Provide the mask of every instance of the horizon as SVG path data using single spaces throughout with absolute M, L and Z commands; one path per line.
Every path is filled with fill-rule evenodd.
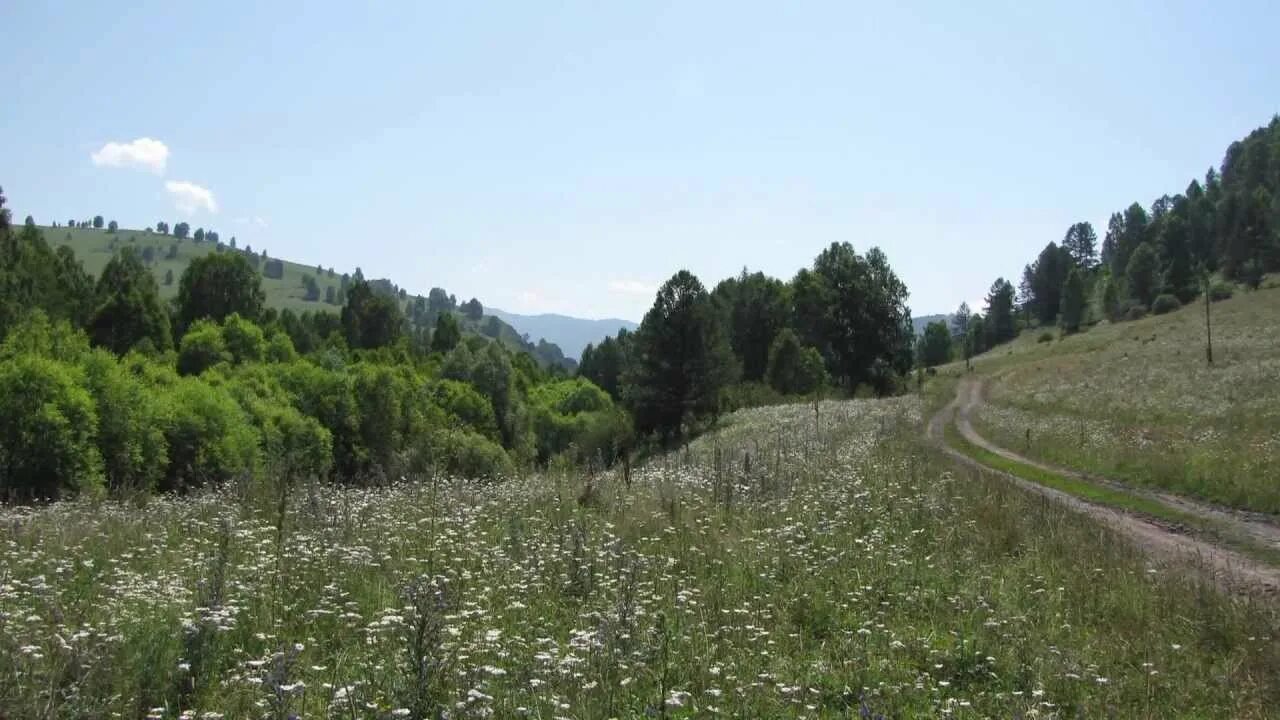
M 745 267 L 787 280 L 832 242 L 849 241 L 860 253 L 879 245 L 910 290 L 913 316 L 951 313 L 963 300 L 976 308 L 997 275 L 1017 283 L 1022 265 L 1079 219 L 1092 222 L 1101 239 L 1110 212 L 1180 190 L 1220 161 L 1225 147 L 1275 115 L 1277 47 L 1267 37 L 1280 12 L 1260 2 L 1227 8 L 1188 6 L 1153 14 L 1140 7 L 1009 8 L 977 14 L 943 4 L 863 10 L 833 4 L 786 10 L 730 5 L 625 9 L 576 6 L 555 12 L 515 5 L 489 12 L 397 6 L 372 17 L 345 17 L 331 3 L 296 12 L 250 5 L 236 10 L 143 5 L 125 10 L 87 5 L 69 14 L 29 5 L 3 11 L 5 39 L 23 73 L 14 73 L 16 109 L 0 123 L 0 151 L 11 163 L 1 182 L 16 217 L 32 215 L 42 224 L 98 214 L 130 227 L 185 220 L 290 260 L 387 278 L 417 294 L 436 286 L 510 313 L 640 321 L 659 284 L 684 267 L 709 287 Z M 76 38 L 81 53 L 49 53 L 64 38 Z M 164 39 L 147 47 L 118 41 L 138 36 Z

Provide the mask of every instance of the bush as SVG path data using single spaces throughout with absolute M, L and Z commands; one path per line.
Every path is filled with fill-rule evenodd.
M 1163 315 L 1181 308 L 1181 303 L 1175 295 L 1167 294 L 1160 294 L 1152 303 L 1151 310 L 1154 315 Z
M 95 401 L 99 421 L 96 444 L 103 462 L 107 486 L 114 491 L 125 490 L 150 492 L 164 475 L 168 462 L 168 449 L 163 430 L 163 422 L 153 389 L 118 362 L 115 356 L 104 350 L 96 350 L 82 362 L 87 386 Z
M 1049 331 L 1042 331 L 1037 338 L 1037 343 L 1047 343 L 1052 342 L 1055 338 L 1053 333 Z
M 761 382 L 747 382 L 731 385 L 723 391 L 722 406 L 725 411 L 733 411 L 745 408 L 758 407 L 781 404 L 787 402 L 787 397 L 769 385 Z
M 1146 306 L 1139 303 L 1135 303 L 1128 306 L 1125 312 L 1125 319 L 1131 321 L 1140 319 L 1146 316 L 1148 309 Z
M 243 318 L 238 313 L 233 313 L 224 320 L 222 331 L 222 335 L 227 351 L 231 353 L 234 362 L 238 364 L 261 361 L 265 354 L 266 341 L 262 329 L 252 322 Z
M 360 440 L 359 412 L 351 378 L 345 371 L 327 369 L 306 360 L 289 364 L 274 366 L 273 373 L 290 397 L 295 408 L 305 415 L 314 418 L 331 434 L 334 473 L 341 477 L 352 478 L 357 474 L 365 459 L 366 452 Z
M 463 424 L 490 440 L 497 441 L 499 437 L 498 428 L 492 405 L 489 400 L 478 393 L 469 385 L 458 381 L 445 379 L 434 383 L 429 389 L 429 396 L 453 421 Z
M 1216 302 L 1229 299 L 1233 296 L 1234 291 L 1231 285 L 1223 282 L 1217 282 L 1212 284 L 1209 290 L 1209 298 L 1212 302 Z
M 431 452 L 436 469 L 450 475 L 462 477 L 498 480 L 512 475 L 514 471 L 513 463 L 501 446 L 473 432 L 454 428 L 432 433 Z
M 84 377 L 73 367 L 45 358 L 25 354 L 0 365 L 0 466 L 6 470 L 0 477 L 0 492 L 12 498 L 56 498 L 72 492 L 98 489 L 102 484 L 102 461 L 94 440 L 97 427 L 97 418 L 92 397 L 81 385 Z
M 238 476 L 255 473 L 258 462 L 258 435 L 249 423 L 246 414 L 226 389 L 213 387 L 199 378 L 183 378 L 170 389 L 166 396 L 165 435 L 169 448 L 170 462 L 161 485 L 163 490 L 179 490 L 227 481 Z
M 183 338 L 180 344 L 177 367 L 181 375 L 197 375 L 218 364 L 232 362 L 233 356 L 227 348 L 221 327 L 215 322 L 208 320 L 199 320 L 194 324 Z

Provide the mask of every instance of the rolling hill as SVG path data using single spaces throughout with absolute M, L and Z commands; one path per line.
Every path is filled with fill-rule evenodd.
M 96 278 L 113 255 L 122 248 L 132 247 L 141 255 L 156 277 L 163 299 L 176 298 L 180 275 L 192 260 L 213 252 L 243 252 L 263 274 L 262 285 L 268 306 L 280 310 L 288 309 L 297 312 L 339 312 L 344 273 L 333 268 L 305 265 L 273 257 L 260 248 L 234 248 L 226 244 L 177 237 L 148 230 L 120 229 L 113 232 L 105 229 L 40 226 L 45 238 L 53 246 L 66 245 L 72 248 L 87 272 Z M 545 365 L 559 365 L 568 369 L 576 368 L 576 361 L 566 357 L 554 342 L 525 341 L 524 333 L 491 313 L 475 320 L 460 312 L 456 314 L 464 331 L 496 338 L 511 348 L 528 352 Z M 420 296 L 411 294 L 388 280 L 372 280 L 373 284 L 397 295 L 407 309 Z M 308 300 L 305 278 L 313 278 L 318 292 L 316 299 Z M 264 274 L 270 265 L 278 269 L 278 278 Z M 534 339 L 542 336 L 529 332 Z

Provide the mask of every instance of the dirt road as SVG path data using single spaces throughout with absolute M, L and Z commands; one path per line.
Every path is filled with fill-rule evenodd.
M 1208 574 L 1218 585 L 1230 590 L 1280 599 L 1280 567 L 1266 563 L 1152 518 L 1089 502 L 1061 491 L 1032 482 L 982 464 L 947 444 L 944 437 L 945 426 L 952 422 L 967 441 L 1001 457 L 1063 476 L 1098 484 L 1154 499 L 1180 512 L 1206 520 L 1234 537 L 1246 538 L 1254 545 L 1280 550 L 1280 527 L 1255 515 L 1206 505 L 1168 494 L 1142 491 L 1111 481 L 1036 461 L 995 445 L 978 434 L 971 424 L 971 415 L 982 403 L 982 381 L 965 378 L 958 387 L 956 398 L 930 420 L 927 430 L 928 436 L 949 455 L 961 462 L 1001 476 L 1031 492 L 1035 492 L 1091 517 L 1125 536 L 1154 557 L 1174 561 Z

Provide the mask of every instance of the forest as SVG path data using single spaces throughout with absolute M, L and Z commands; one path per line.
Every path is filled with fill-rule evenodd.
M 1157 197 L 1148 208 L 1137 201 L 1111 214 L 1100 247 L 1097 232 L 1088 220 L 1071 224 L 1060 242 L 1049 242 L 1031 263 L 1025 265 L 1016 293 L 1011 281 L 999 277 L 988 291 L 984 313 L 972 312 L 966 302 L 946 322 L 938 321 L 924 331 L 917 345 L 917 358 L 923 366 L 941 365 L 954 357 L 968 358 L 1013 339 L 1021 327 L 1055 328 L 1068 335 L 1103 320 L 1117 322 L 1168 313 L 1202 296 L 1214 302 L 1231 296 L 1233 284 L 1256 290 L 1266 274 L 1280 271 L 1280 115 L 1228 146 L 1219 168 L 1210 167 L 1202 180 L 1192 179 L 1182 193 Z
M 31 217 L 16 228 L 6 208 L 0 216 L 0 491 L 11 500 L 60 498 L 82 493 L 127 496 L 233 483 L 252 488 L 268 477 L 287 486 L 304 478 L 373 485 L 438 473 L 498 480 L 553 462 L 608 467 L 624 455 L 677 444 L 711 425 L 724 410 L 828 393 L 895 393 L 912 363 L 907 291 L 878 249 L 859 256 L 848 243 L 832 245 L 788 283 L 745 272 L 709 291 L 688 271 L 677 272 L 660 290 L 640 329 L 592 348 L 576 378 L 460 324 L 479 307 L 431 304 L 432 328 L 405 314 L 395 288 L 358 277 L 344 287 L 340 314 L 268 308 L 262 287 L 263 272 L 241 252 L 214 252 L 194 259 L 176 280 L 177 296 L 166 302 L 150 269 L 134 248 L 122 244 L 95 279 L 66 245 L 53 249 Z

